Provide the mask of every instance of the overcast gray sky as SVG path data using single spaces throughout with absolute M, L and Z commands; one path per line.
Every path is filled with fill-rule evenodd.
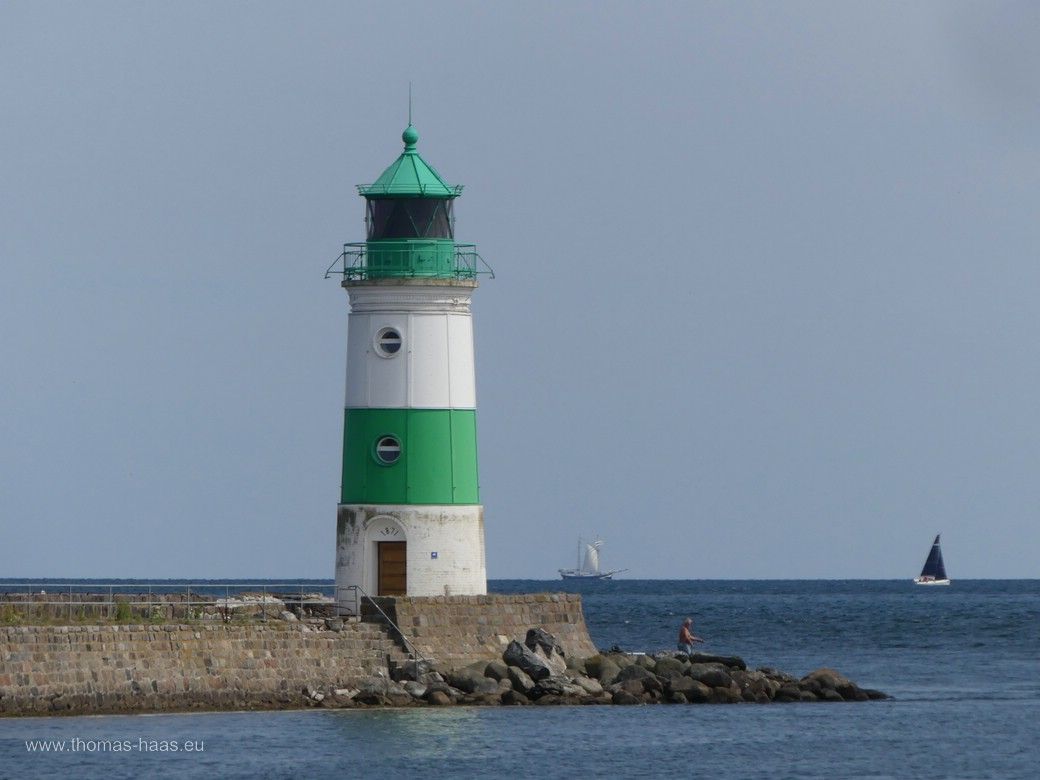
M 103 3 L 0 3 L 0 577 L 332 577 L 340 465 L 347 295 L 322 273 L 345 241 L 363 240 L 363 206 L 352 185 L 372 181 L 399 152 L 410 79 L 422 154 L 450 181 L 467 185 L 457 208 L 457 237 L 474 242 L 498 274 L 475 294 L 480 454 L 490 577 L 548 577 L 572 562 L 578 534 L 603 536 L 603 561 L 636 577 L 728 578 L 913 577 L 940 530 L 951 577 L 1040 577 L 1040 325 L 1037 314 L 1040 183 L 1040 6 L 1026 2 L 807 3 Z

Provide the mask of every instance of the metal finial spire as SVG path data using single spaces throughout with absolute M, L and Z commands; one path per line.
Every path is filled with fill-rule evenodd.
M 408 125 L 411 126 L 412 124 L 412 83 L 413 82 L 409 81 L 408 90 Z

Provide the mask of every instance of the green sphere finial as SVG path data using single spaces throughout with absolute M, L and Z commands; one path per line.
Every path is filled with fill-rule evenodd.
M 419 135 L 415 128 L 410 124 L 402 133 L 402 140 L 404 141 L 406 149 L 414 149 L 416 144 L 419 139 Z

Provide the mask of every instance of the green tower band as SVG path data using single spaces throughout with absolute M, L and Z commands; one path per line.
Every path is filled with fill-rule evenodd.
M 347 409 L 345 415 L 341 504 L 442 505 L 462 504 L 471 505 L 479 504 L 475 410 L 447 409 Z M 398 450 L 379 451 L 379 444 L 389 438 L 401 443 Z

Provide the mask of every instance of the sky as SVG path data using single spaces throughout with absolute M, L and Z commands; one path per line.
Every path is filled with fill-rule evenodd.
M 1040 6 L 1026 2 L 812 2 L 68 3 L 0 1 L 0 577 L 332 578 L 341 450 L 348 297 L 324 272 L 345 242 L 364 240 L 363 205 L 353 185 L 373 181 L 400 151 L 410 81 L 420 152 L 449 181 L 466 185 L 456 209 L 458 241 L 473 242 L 497 274 L 474 294 L 480 463 L 489 578 L 550 578 L 573 561 L 578 536 L 603 538 L 602 563 L 635 578 L 912 578 L 939 531 L 952 579 L 1040 577 L 1040 325 L 1037 314 L 1040 183 Z

